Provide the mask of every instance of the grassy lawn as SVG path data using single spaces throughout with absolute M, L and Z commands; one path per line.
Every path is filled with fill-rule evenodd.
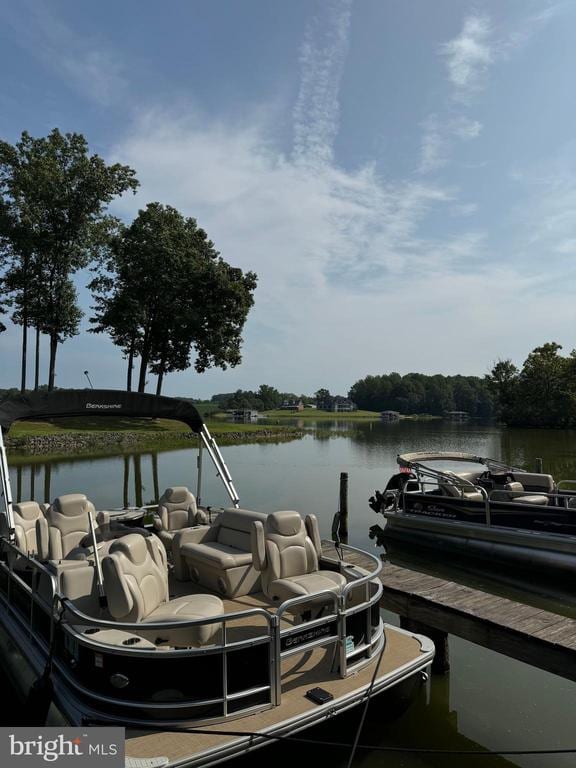
M 304 419 L 319 420 L 323 419 L 332 420 L 355 420 L 376 419 L 380 419 L 380 413 L 375 411 L 359 410 L 351 412 L 331 412 L 314 409 L 306 409 L 302 411 L 288 411 L 280 409 L 262 412 L 261 415 L 267 418 L 275 418 Z
M 178 420 L 135 418 L 120 418 L 101 416 L 92 418 L 80 417 L 56 419 L 49 421 L 24 421 L 16 422 L 10 431 L 10 438 L 17 438 L 42 435 L 108 432 L 150 432 L 154 433 L 185 432 L 189 431 L 189 427 Z M 288 427 L 279 427 L 254 423 L 241 423 L 207 420 L 208 427 L 213 434 L 240 433 L 254 433 L 267 430 L 276 432 L 291 429 Z

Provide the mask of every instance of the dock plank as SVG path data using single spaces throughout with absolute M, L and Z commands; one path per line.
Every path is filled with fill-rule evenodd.
M 384 589 L 380 606 L 408 619 L 441 632 L 452 634 L 576 682 L 576 620 L 561 615 L 468 586 L 386 562 L 380 576 Z M 369 562 L 364 555 L 346 552 L 346 561 L 361 567 L 369 567 Z M 327 556 L 333 556 L 333 545 L 327 542 L 324 547 Z

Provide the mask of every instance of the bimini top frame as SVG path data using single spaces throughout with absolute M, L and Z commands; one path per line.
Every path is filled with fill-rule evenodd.
M 217 445 L 194 405 L 189 401 L 150 394 L 110 390 L 85 389 L 81 390 L 59 390 L 52 392 L 36 392 L 7 399 L 0 404 L 0 482 L 10 529 L 13 529 L 12 499 L 4 437 L 14 422 L 20 420 L 40 420 L 62 417 L 111 416 L 130 418 L 166 418 L 180 421 L 187 425 L 196 433 L 207 450 L 234 506 L 239 507 L 239 498 L 227 466 Z M 200 482 L 201 463 L 199 459 L 198 465 Z
M 397 456 L 397 462 L 400 467 L 432 476 L 447 476 L 449 480 L 455 476 L 451 473 L 427 466 L 428 462 L 442 461 L 455 462 L 478 463 L 485 466 L 489 469 L 491 468 L 516 472 L 522 472 L 524 470 L 508 465 L 501 461 L 489 458 L 461 452 L 416 452 L 412 453 L 402 454 Z

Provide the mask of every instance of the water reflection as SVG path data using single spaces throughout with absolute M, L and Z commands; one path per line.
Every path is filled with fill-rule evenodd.
M 72 458 L 68 460 L 36 459 L 27 463 L 20 458 L 15 467 L 11 465 L 11 476 L 15 486 L 12 493 L 16 502 L 31 500 L 48 503 L 59 494 L 80 490 L 92 498 L 96 497 L 93 490 L 96 477 L 85 469 L 103 463 L 108 465 L 111 461 L 117 466 L 121 461 L 122 475 L 121 485 L 123 493 L 116 496 L 113 505 L 125 507 L 156 503 L 160 495 L 160 484 L 157 452 L 125 454 L 111 459 L 109 457 L 89 459 L 85 457 Z M 52 485 L 53 472 L 58 477 L 67 474 L 69 487 L 62 489 L 59 482 L 57 491 L 53 492 Z M 150 474 L 152 483 L 150 488 L 143 482 L 143 466 L 145 474 Z M 78 477 L 86 477 L 85 482 L 78 482 Z M 109 486 L 110 491 L 116 489 Z M 107 497 L 112 497 L 108 492 Z

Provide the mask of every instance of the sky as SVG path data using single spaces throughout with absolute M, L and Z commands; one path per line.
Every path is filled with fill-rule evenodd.
M 200 397 L 268 384 L 286 392 L 311 393 L 322 387 L 343 395 L 360 378 L 392 371 L 484 375 L 499 358 L 521 364 L 531 349 L 547 341 L 558 341 L 567 353 L 576 345 L 576 92 L 574 88 L 576 0 L 488 0 L 468 4 L 465 0 L 185 0 L 80 3 L 70 0 L 0 0 L 0 138 L 15 143 L 23 129 L 40 137 L 54 128 L 84 133 L 93 152 L 136 168 L 141 189 L 114 202 L 110 211 L 128 222 L 151 200 L 169 204 L 198 220 L 227 262 L 259 274 L 255 303 L 244 330 L 243 362 L 234 369 L 170 374 L 165 381 L 164 394 Z M 76 281 L 85 314 L 82 334 L 59 348 L 57 386 L 84 387 L 86 369 L 95 387 L 122 388 L 127 364 L 108 338 L 86 333 L 91 302 L 84 273 Z M 0 387 L 18 385 L 19 329 L 12 326 L 0 338 Z

